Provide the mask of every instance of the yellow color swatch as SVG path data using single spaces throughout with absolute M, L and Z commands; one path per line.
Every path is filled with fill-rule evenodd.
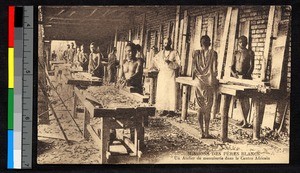
M 8 48 L 8 88 L 14 88 L 14 48 Z

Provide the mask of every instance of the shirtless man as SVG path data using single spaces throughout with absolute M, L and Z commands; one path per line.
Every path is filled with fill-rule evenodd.
M 142 86 L 143 66 L 143 60 L 139 58 L 136 58 L 136 52 L 137 54 L 136 45 L 132 43 L 128 43 L 125 48 L 125 52 L 126 58 L 123 63 L 123 69 L 122 73 L 121 82 L 125 87 L 125 85 L 130 86 L 136 87 L 139 91 L 140 92 L 142 92 Z
M 244 36 L 240 36 L 238 40 L 238 44 L 239 50 L 235 51 L 234 56 L 234 57 L 231 68 L 231 75 L 236 78 L 243 79 L 252 79 L 252 77 L 251 77 L 254 67 L 254 53 L 253 51 L 246 48 L 247 44 L 247 37 Z M 249 99 L 250 98 L 246 97 L 244 98 L 240 98 L 239 97 L 242 108 L 243 116 L 243 121 L 237 124 L 242 125 L 243 128 L 251 127 L 250 126 L 247 121 L 248 114 L 250 107 Z
M 101 61 L 100 54 L 96 51 L 96 47 L 94 42 L 93 41 L 90 45 L 90 50 L 91 52 L 89 56 L 88 73 L 89 73 L 97 77 L 102 77 L 102 75 L 100 71 L 100 65 Z

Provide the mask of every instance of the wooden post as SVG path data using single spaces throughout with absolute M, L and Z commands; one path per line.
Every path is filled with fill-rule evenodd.
M 144 39 L 145 25 L 146 17 L 146 13 L 143 14 L 142 28 L 141 26 L 140 37 L 140 46 L 142 46 L 143 48 L 144 44 Z
M 131 43 L 132 39 L 132 31 L 133 30 L 129 29 L 128 39 Z
M 190 76 L 191 76 L 192 72 L 192 63 L 193 59 L 192 55 L 193 57 L 194 45 L 195 29 L 196 29 L 195 25 L 194 26 L 193 32 L 192 30 L 191 33 L 191 37 L 189 49 L 188 65 L 187 70 L 187 75 Z M 194 24 L 195 24 L 196 24 L 195 20 L 194 19 Z
M 150 79 L 149 77 L 150 83 L 150 102 L 151 104 L 155 104 L 156 89 L 156 78 L 151 77 Z
M 214 41 L 214 31 L 215 23 L 215 19 L 214 17 L 210 17 L 208 20 L 207 33 L 207 34 L 210 38 L 211 39 L 211 43 L 210 48 L 213 49 Z
M 229 100 L 229 96 L 224 94 L 222 94 L 221 97 L 221 104 L 222 102 L 220 110 L 221 116 L 221 140 L 224 142 L 228 141 L 228 114 L 229 106 L 228 104 Z
M 114 47 L 117 47 L 118 33 L 118 29 L 116 29 L 114 41 Z
M 267 60 L 268 61 L 270 47 L 271 39 L 273 28 L 275 12 L 275 6 L 270 6 L 268 21 L 266 36 L 265 44 L 264 49 L 264 53 L 262 65 L 261 70 L 261 81 L 264 81 L 266 78 Z
M 101 151 L 100 163 L 105 164 L 107 163 L 107 159 L 106 155 L 108 151 L 108 143 L 110 139 L 110 133 L 109 124 L 110 122 L 109 117 L 102 117 L 101 120 L 102 118 L 101 129 L 100 127 L 101 131 L 101 138 L 100 153 Z
M 222 68 L 224 60 L 226 44 L 227 42 L 228 33 L 229 29 L 230 19 L 231 19 L 232 7 L 228 7 L 226 17 L 224 29 L 220 44 L 220 49 L 218 65 L 218 77 L 216 78 L 221 79 Z
M 149 67 L 148 60 L 149 59 L 147 55 L 147 49 L 149 45 L 148 44 L 149 40 L 148 36 L 149 38 L 149 30 L 147 30 L 146 33 L 145 40 L 145 44 L 143 46 L 143 53 L 145 57 L 143 58 L 145 58 L 146 66 L 147 67 Z
M 253 140 L 258 140 L 260 137 L 260 102 L 258 97 L 255 97 L 252 99 L 253 101 L 255 111 L 253 123 Z
M 139 117 L 138 118 L 138 119 L 135 129 L 134 141 L 135 151 L 134 151 L 137 156 L 138 153 L 140 148 L 138 147 L 142 147 L 144 144 L 144 127 L 142 127 L 142 124 L 143 120 L 141 116 Z
M 73 114 L 74 118 L 77 118 L 77 110 L 76 112 L 77 106 L 77 97 L 73 89 L 74 104 L 73 109 Z
M 214 16 L 214 32 L 212 40 L 212 46 L 213 44 L 212 48 L 216 51 L 218 52 L 218 48 L 216 44 L 218 35 L 218 29 L 219 15 L 217 12 Z
M 183 19 L 181 19 L 180 22 L 179 39 L 178 37 L 178 50 L 177 50 L 180 55 L 181 60 L 182 58 L 182 40 L 183 36 L 182 38 L 183 34 Z
M 277 38 L 279 29 L 279 24 L 281 20 L 282 11 L 281 6 L 276 6 L 275 13 L 274 23 L 273 30 L 273 38 Z
M 182 107 L 181 120 L 186 120 L 187 116 L 188 102 L 187 95 L 188 97 L 188 87 L 187 85 L 183 85 L 182 88 Z
M 88 140 L 89 136 L 89 133 L 87 129 L 87 125 L 90 124 L 90 115 L 87 109 L 85 107 L 84 109 L 84 117 L 83 130 L 83 134 L 85 139 Z
M 173 46 L 173 47 L 176 51 L 178 48 L 178 38 L 180 21 L 180 6 L 177 6 L 176 9 L 176 15 L 175 30 L 175 36 Z
M 162 44 L 164 36 L 163 38 L 163 25 L 161 24 L 159 28 L 159 33 L 158 40 L 158 44 L 157 42 L 158 46 L 157 44 L 158 50 L 162 50 L 163 48 Z
M 217 91 L 214 91 L 213 96 L 213 103 L 211 113 L 211 119 L 215 119 L 216 117 L 218 105 L 218 95 L 219 95 Z

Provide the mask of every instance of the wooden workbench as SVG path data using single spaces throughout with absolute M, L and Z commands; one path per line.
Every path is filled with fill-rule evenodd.
M 121 108 L 113 107 L 104 107 L 92 96 L 86 90 L 82 90 L 75 87 L 74 90 L 74 98 L 75 96 L 74 104 L 74 108 L 80 102 L 84 107 L 84 118 L 83 129 L 84 137 L 88 140 L 88 133 L 92 137 L 95 142 L 99 146 L 101 154 L 100 163 L 107 164 L 107 160 L 111 154 L 109 150 L 110 133 L 110 129 L 125 129 L 130 128 L 134 129 L 134 140 L 132 141 L 128 138 L 123 136 L 123 140 L 125 144 L 129 147 L 132 152 L 131 155 L 134 156 L 141 156 L 141 151 L 140 146 L 144 146 L 144 118 L 155 114 L 155 107 L 144 107 L 140 106 L 136 107 L 125 107 Z M 99 136 L 90 124 L 90 119 L 94 117 L 101 119 L 100 132 Z
M 254 106 L 254 112 L 255 110 L 253 125 L 253 139 L 259 139 L 260 135 L 261 123 L 262 118 L 264 114 L 264 110 L 265 100 L 269 98 L 276 98 L 276 96 L 280 96 L 281 92 L 278 90 L 273 89 L 268 93 L 263 93 L 259 92 L 255 86 L 244 86 L 224 83 L 219 85 L 218 91 L 221 95 L 221 103 L 220 107 L 221 121 L 221 137 L 222 141 L 228 141 L 228 118 L 229 106 L 230 98 L 234 96 L 238 98 L 242 97 L 246 97 L 251 98 Z M 176 77 L 176 82 L 183 84 L 183 96 L 182 101 L 183 99 L 182 106 L 182 118 L 186 118 L 188 101 L 187 100 L 188 91 L 187 87 L 192 86 L 197 86 L 197 82 L 190 77 Z
M 84 72 L 78 72 L 76 73 L 68 73 L 64 74 L 65 79 L 67 84 L 78 86 L 101 86 L 103 82 L 102 79 L 97 77 L 91 76 L 88 73 Z

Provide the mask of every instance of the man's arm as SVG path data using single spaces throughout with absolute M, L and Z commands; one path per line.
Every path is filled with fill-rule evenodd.
M 254 52 L 252 51 L 249 52 L 250 56 L 249 54 L 250 58 L 249 56 L 250 60 L 250 67 L 247 73 L 247 76 L 251 76 L 253 72 L 254 68 Z
M 94 68 L 97 69 L 100 67 L 101 60 L 100 56 L 102 55 L 100 54 L 98 54 L 97 63 L 96 67 Z
M 92 63 L 91 60 L 91 53 L 90 56 L 87 58 L 89 59 L 88 66 L 88 73 L 90 73 L 94 70 L 91 70 L 92 65 L 90 64 Z
M 168 64 L 169 68 L 173 69 L 174 70 L 178 69 L 180 66 L 180 60 L 179 53 L 177 51 L 173 51 L 175 52 L 171 52 L 175 54 L 174 56 L 174 60 L 172 61 L 168 60 L 166 61 Z
M 238 78 L 238 75 L 237 75 L 235 67 L 236 67 L 236 53 L 234 53 L 233 59 L 231 67 L 231 75 L 236 78 Z
M 218 60 L 217 62 L 218 58 L 217 52 L 214 52 L 213 61 L 213 71 L 214 77 L 217 77 L 218 75 L 218 68 L 217 70 L 218 64 Z
M 196 67 L 196 57 L 197 59 L 196 54 L 196 50 L 194 50 L 192 56 L 193 59 L 192 64 L 192 79 L 194 80 L 195 79 Z

